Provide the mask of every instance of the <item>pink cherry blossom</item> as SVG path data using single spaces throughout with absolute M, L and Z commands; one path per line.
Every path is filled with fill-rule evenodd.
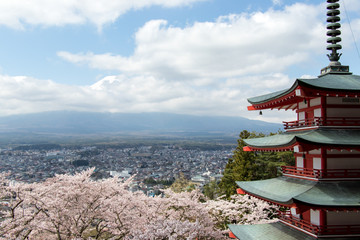
M 58 175 L 43 182 L 29 184 L 25 183 L 10 184 L 6 178 L 6 174 L 0 174 L 0 196 L 6 206 L 2 209 L 3 219 L 0 223 L 0 239 L 119 239 L 145 240 L 149 239 L 227 239 L 227 227 L 228 223 L 249 224 L 267 222 L 276 209 L 267 203 L 248 196 L 234 196 L 230 201 L 222 199 L 212 200 L 206 200 L 203 194 L 197 190 L 190 192 L 175 193 L 168 189 L 164 190 L 164 196 L 149 197 L 141 192 L 132 192 L 128 190 L 128 186 L 132 179 L 122 182 L 115 178 L 111 178 L 99 181 L 95 181 L 90 178 L 94 168 L 74 175 Z

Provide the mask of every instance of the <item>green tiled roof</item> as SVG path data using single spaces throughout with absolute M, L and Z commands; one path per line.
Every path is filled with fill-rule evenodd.
M 294 133 L 292 133 L 288 132 L 290 133 L 279 134 L 266 137 L 257 138 L 245 139 L 244 140 L 245 143 L 250 146 L 255 147 L 271 148 L 276 147 L 292 145 L 296 140 L 296 136 L 300 135 L 301 133 L 300 132 Z M 302 134 L 306 134 L 307 133 L 302 133 Z
M 319 129 L 309 131 L 291 132 L 261 138 L 245 139 L 245 143 L 249 146 L 259 148 L 270 148 L 283 147 L 290 146 L 296 142 L 301 142 L 313 144 L 318 145 L 324 145 L 339 146 L 360 147 L 360 130 L 348 129 L 344 129 L 338 130 L 334 129 L 318 128 Z
M 249 193 L 276 203 L 283 204 L 292 204 L 294 201 L 301 202 L 313 205 L 333 207 L 360 207 L 360 181 L 321 182 L 311 181 L 287 177 L 280 177 L 271 179 L 256 181 L 246 181 L 236 182 L 239 187 Z
M 341 181 L 337 182 L 319 182 L 312 188 L 308 191 L 293 198 L 301 202 L 310 203 L 315 205 L 328 206 L 339 206 L 348 207 L 353 206 L 360 207 L 360 181 Z
M 317 88 L 333 90 L 348 91 L 360 91 L 360 76 L 356 75 L 352 75 L 348 74 L 344 75 L 336 74 L 326 74 L 328 75 L 321 76 L 317 78 L 311 79 L 298 79 L 300 85 L 301 84 L 305 84 L 305 85 Z
M 255 97 L 249 98 L 248 97 L 248 102 L 250 102 L 252 104 L 257 104 L 269 101 L 270 100 L 275 99 L 284 95 L 285 95 L 291 91 L 291 89 L 286 89 L 284 90 L 283 90 L 267 94 Z
M 274 223 L 265 224 L 249 225 L 228 225 L 231 231 L 238 239 L 243 240 L 259 240 L 263 239 L 270 240 L 314 240 L 317 239 L 300 231 L 298 231 L 279 222 Z
M 242 189 L 252 194 L 269 200 L 277 203 L 284 204 L 293 204 L 293 198 L 313 188 L 316 183 L 315 181 L 310 181 L 292 178 L 284 177 L 275 178 L 266 180 L 252 181 L 237 181 L 236 184 Z
M 336 240 L 353 240 L 356 238 L 346 237 L 328 237 L 330 236 L 320 237 L 316 238 L 297 230 L 286 225 L 280 222 L 273 223 L 266 224 L 248 225 L 229 225 L 229 228 L 236 237 L 241 240 L 313 240 L 317 239 Z
M 353 92 L 360 91 L 360 76 L 356 75 L 348 74 L 328 74 L 312 79 L 297 79 L 293 85 L 288 89 L 283 90 L 268 94 L 250 98 L 248 99 L 249 103 L 254 104 L 258 104 L 273 100 L 277 98 L 281 97 L 295 90 L 299 86 L 304 86 L 312 88 L 333 91 L 335 90 L 340 91 L 346 91 Z

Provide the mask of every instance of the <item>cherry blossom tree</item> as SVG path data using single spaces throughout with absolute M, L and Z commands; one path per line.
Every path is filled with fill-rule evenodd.
M 268 204 L 247 196 L 235 196 L 230 201 L 219 199 L 206 201 L 205 197 L 198 191 L 176 193 L 168 189 L 164 191 L 164 196 L 149 197 L 141 192 L 131 192 L 127 190 L 128 186 L 132 179 L 122 182 L 115 178 L 111 178 L 99 181 L 93 181 L 90 176 L 95 169 L 91 169 L 74 175 L 58 175 L 43 182 L 29 184 L 23 183 L 10 184 L 6 178 L 5 174 L 0 175 L 0 198 L 7 201 L 7 209 L 3 212 L 4 216 L 0 224 L 0 238 L 7 239 L 135 239 L 226 239 L 227 223 L 235 223 L 248 224 L 266 221 L 273 212 L 273 208 Z
M 277 221 L 276 214 L 278 210 L 278 207 L 248 195 L 233 195 L 229 201 L 224 195 L 222 200 L 221 197 L 215 200 L 210 200 L 206 202 L 205 206 L 208 210 L 208 212 L 212 215 L 217 226 L 217 228 L 225 230 L 228 224 L 252 224 L 269 223 Z

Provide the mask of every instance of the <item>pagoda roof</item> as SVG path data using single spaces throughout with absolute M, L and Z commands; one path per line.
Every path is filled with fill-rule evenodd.
M 336 240 L 354 240 L 354 237 L 333 237 L 325 236 L 323 237 L 319 236 L 316 238 L 301 231 L 295 229 L 284 224 L 280 222 L 276 222 L 274 223 L 263 224 L 249 225 L 233 225 L 235 224 L 228 225 L 230 230 L 238 239 L 255 240 L 261 239 L 272 240 L 313 240 L 317 239 Z
M 302 232 L 294 229 L 285 225 L 280 222 L 273 223 L 264 224 L 248 225 L 228 225 L 231 232 L 239 239 L 245 239 L 249 240 L 253 239 L 256 240 L 260 239 L 275 240 L 315 240 L 316 238 Z
M 253 106 L 248 109 L 253 110 L 271 108 L 280 108 L 283 106 L 289 105 L 284 109 L 294 109 L 295 107 L 294 103 L 301 101 L 306 97 L 314 97 L 323 95 L 328 96 L 354 96 L 360 95 L 360 76 L 349 74 L 325 74 L 316 78 L 308 79 L 297 79 L 290 88 L 275 92 L 255 97 L 249 98 L 248 101 Z M 303 90 L 301 91 L 297 93 L 296 90 Z
M 282 176 L 282 177 L 264 180 L 252 181 L 236 181 L 237 185 L 245 192 L 256 197 L 275 203 L 288 206 L 294 203 L 301 203 L 321 207 L 343 207 L 347 208 L 356 207 L 360 207 L 360 181 L 340 181 L 324 182 L 310 181 L 301 179 L 286 177 Z
M 326 74 L 328 75 L 321 76 L 317 78 L 311 79 L 298 79 L 298 85 L 306 86 L 308 87 L 321 89 L 333 91 L 360 91 L 360 76 L 358 75 L 346 74 Z
M 302 131 L 298 131 L 288 132 L 280 134 L 260 138 L 244 139 L 244 141 L 248 146 L 251 150 L 262 151 L 290 150 L 296 145 L 302 145 L 308 147 L 306 148 L 325 146 L 329 148 L 351 149 L 360 148 L 360 129 L 335 129 L 323 128 L 319 128 L 314 130 Z

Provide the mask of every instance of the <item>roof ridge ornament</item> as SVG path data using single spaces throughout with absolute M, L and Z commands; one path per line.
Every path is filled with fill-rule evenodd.
M 342 54 L 337 52 L 338 50 L 342 49 L 342 45 L 338 43 L 342 40 L 340 36 L 341 34 L 340 27 L 341 29 L 340 19 L 339 14 L 340 16 L 340 7 L 339 0 L 327 0 L 327 23 L 328 21 L 327 30 L 328 28 L 327 35 L 328 36 L 327 43 L 329 43 L 326 49 L 331 51 L 331 53 L 327 55 L 330 61 L 329 65 L 321 70 L 321 75 L 332 73 L 349 74 L 349 66 L 343 66 L 339 61 Z
M 329 60 L 334 63 L 331 65 L 341 65 L 338 62 L 342 54 L 337 53 L 337 49 L 338 50 L 342 49 L 342 45 L 338 44 L 342 39 L 338 36 L 341 35 L 341 31 L 339 29 L 341 28 L 341 24 L 339 23 L 340 19 L 339 14 L 340 16 L 340 10 L 338 10 L 341 4 L 337 3 L 340 0 L 327 0 L 328 3 L 327 8 L 328 9 L 327 16 L 328 16 L 327 21 L 329 23 L 327 26 L 328 31 L 327 32 L 327 36 L 330 36 L 329 37 L 326 42 L 331 44 L 327 46 L 327 50 L 333 51 L 330 53 L 332 54 L 328 54 Z

